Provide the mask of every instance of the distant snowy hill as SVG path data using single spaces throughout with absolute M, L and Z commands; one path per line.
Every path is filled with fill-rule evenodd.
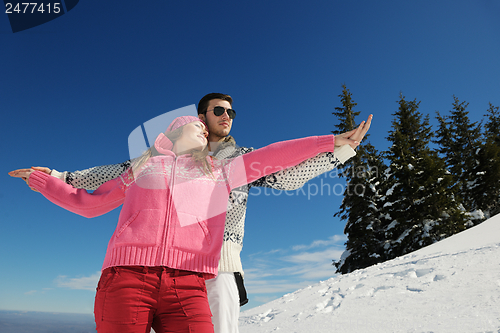
M 477 226 L 432 245 L 396 259 L 345 275 L 338 276 L 286 295 L 279 299 L 241 313 L 240 320 L 240 333 L 253 333 L 276 332 L 296 333 L 389 332 L 500 332 L 500 214 Z
M 96 333 L 95 324 L 93 315 L 87 314 L 55 313 L 26 311 L 4 311 L 0 310 L 0 333 Z

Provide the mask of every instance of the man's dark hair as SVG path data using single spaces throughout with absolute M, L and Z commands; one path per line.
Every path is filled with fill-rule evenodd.
M 211 93 L 206 95 L 199 101 L 197 110 L 198 114 L 202 114 L 206 112 L 210 101 L 215 99 L 219 99 L 223 100 L 228 101 L 231 106 L 232 106 L 233 101 L 230 95 L 219 93 Z

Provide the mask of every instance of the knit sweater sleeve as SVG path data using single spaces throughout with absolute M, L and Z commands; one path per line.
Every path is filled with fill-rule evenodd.
M 124 188 L 120 178 L 108 181 L 102 185 L 92 193 L 88 193 L 85 189 L 76 189 L 70 185 L 62 181 L 43 172 L 37 171 L 33 171 L 29 178 L 29 186 L 37 190 L 50 201 L 59 206 L 69 211 L 89 218 L 102 215 L 120 206 L 123 202 L 125 197 Z
M 76 188 L 82 188 L 88 190 L 95 190 L 101 185 L 110 180 L 116 178 L 126 171 L 132 165 L 132 160 L 129 160 L 122 163 L 98 166 L 93 167 L 83 170 L 79 170 L 71 172 L 69 171 L 60 172 L 54 169 L 52 170 L 51 175 L 62 180 Z
M 345 146 L 336 147 L 334 153 L 331 152 L 321 153 L 304 161 L 297 165 L 260 178 L 250 184 L 252 186 L 273 188 L 273 189 L 289 191 L 298 189 L 310 180 L 324 173 L 332 170 L 345 162 L 356 154 L 354 150 L 348 145 L 343 145 Z
M 267 146 L 237 157 L 231 163 L 234 171 L 231 175 L 230 184 L 231 188 L 235 188 L 252 182 L 262 177 L 296 165 L 309 158 L 313 157 L 322 152 L 333 152 L 335 139 L 334 135 L 327 135 L 323 136 L 317 136 L 279 142 Z

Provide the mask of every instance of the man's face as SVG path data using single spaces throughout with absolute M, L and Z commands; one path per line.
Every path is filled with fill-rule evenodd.
M 220 116 L 216 116 L 213 111 L 214 107 L 220 106 L 226 109 L 226 110 L 231 108 L 231 104 L 227 101 L 219 99 L 210 100 L 207 110 L 206 114 L 200 114 L 199 117 L 206 122 L 209 130 L 209 141 L 216 142 L 228 135 L 231 129 L 233 120 L 228 116 L 227 112 L 225 112 Z

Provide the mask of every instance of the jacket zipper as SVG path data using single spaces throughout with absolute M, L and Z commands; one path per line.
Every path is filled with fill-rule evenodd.
M 166 199 L 168 200 L 167 205 L 165 217 L 165 231 L 163 237 L 163 243 L 162 241 L 163 246 L 161 250 L 161 262 L 163 263 L 167 262 L 165 256 L 167 252 L 167 246 L 168 246 L 167 242 L 169 239 L 169 232 L 170 226 L 169 221 L 172 221 L 171 217 L 172 213 L 173 198 L 174 192 L 175 177 L 177 162 L 177 156 L 175 156 L 173 164 L 171 168 L 171 178 L 168 182 L 165 178 L 165 184 L 170 194 L 170 197 Z M 166 169 L 164 160 L 162 160 L 162 165 L 165 172 L 166 177 Z

